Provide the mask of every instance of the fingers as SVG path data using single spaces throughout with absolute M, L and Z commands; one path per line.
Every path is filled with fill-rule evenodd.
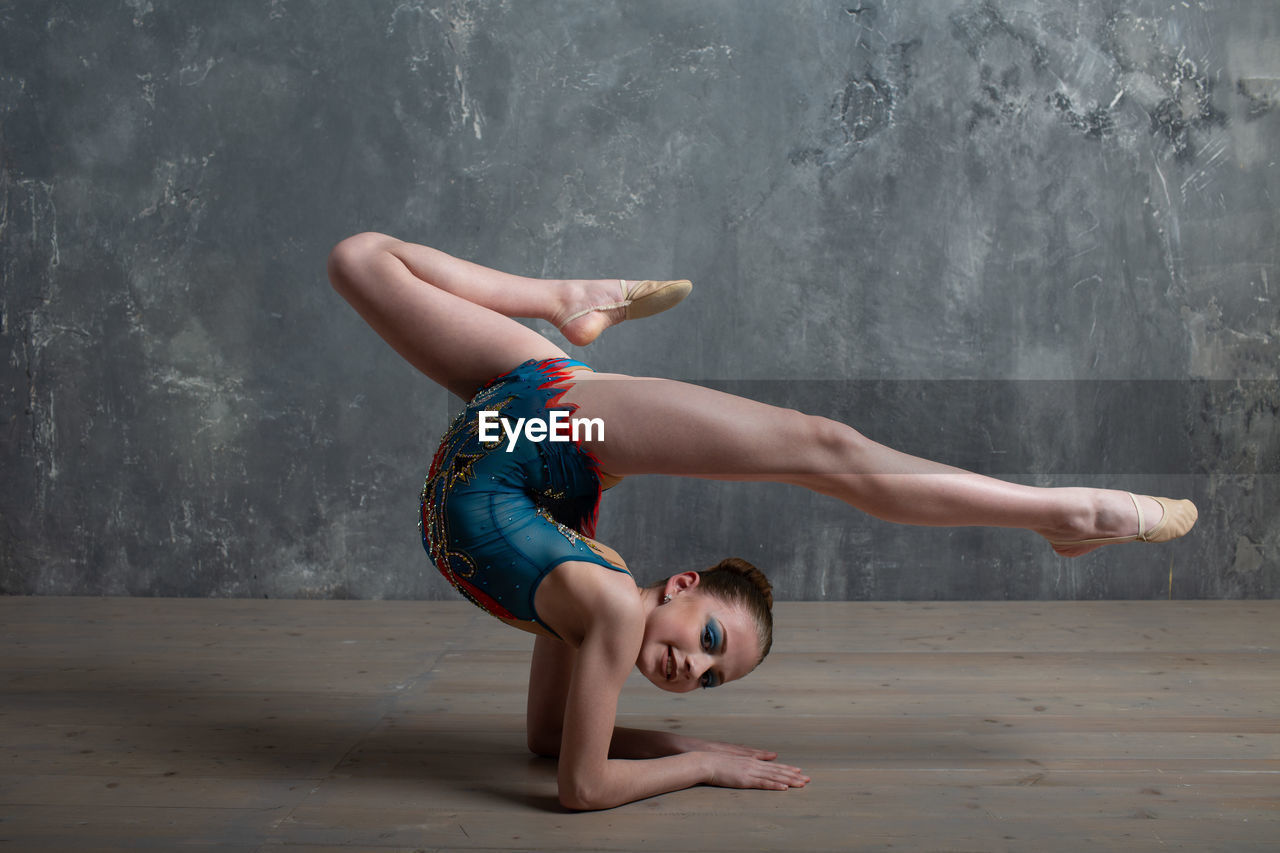
M 770 765 L 770 768 L 778 772 L 767 774 L 759 774 L 754 783 L 748 786 L 768 790 L 787 790 L 791 788 L 801 788 L 808 784 L 810 778 L 797 768 L 780 765 Z
M 811 780 L 800 768 L 788 765 L 771 763 L 767 766 L 772 770 L 771 779 L 773 783 L 773 789 L 780 790 L 803 787 Z
M 736 744 L 724 743 L 709 743 L 708 748 L 730 754 L 759 759 L 765 761 L 773 761 L 779 755 L 773 751 L 754 748 Z
M 811 780 L 800 768 L 750 756 L 720 753 L 720 757 L 713 760 L 718 769 L 711 775 L 710 783 L 725 787 L 783 790 L 794 787 L 803 787 Z

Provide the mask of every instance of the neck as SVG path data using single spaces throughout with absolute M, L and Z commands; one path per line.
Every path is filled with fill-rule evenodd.
M 651 587 L 639 587 L 638 590 L 642 608 L 646 617 L 660 606 L 661 602 L 662 590 Z

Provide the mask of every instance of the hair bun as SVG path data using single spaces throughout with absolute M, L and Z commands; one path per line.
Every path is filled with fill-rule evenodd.
M 707 571 L 723 571 L 740 577 L 747 581 L 757 590 L 771 610 L 773 604 L 772 585 L 763 572 L 750 563 L 743 559 L 735 557 L 728 557 Z

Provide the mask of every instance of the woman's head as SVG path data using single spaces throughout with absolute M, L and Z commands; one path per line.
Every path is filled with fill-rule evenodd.
M 661 688 L 681 693 L 699 687 L 713 687 L 746 675 L 765 657 L 772 645 L 772 595 L 770 583 L 758 569 L 740 558 L 730 558 L 702 572 L 679 573 L 647 589 L 653 603 L 646 622 L 645 634 L 637 665 L 648 678 Z
M 740 558 L 730 557 L 700 574 L 700 587 L 703 593 L 716 597 L 728 604 L 737 604 L 744 608 L 754 623 L 759 650 L 756 665 L 768 655 L 772 644 L 772 587 L 765 574 L 748 562 Z

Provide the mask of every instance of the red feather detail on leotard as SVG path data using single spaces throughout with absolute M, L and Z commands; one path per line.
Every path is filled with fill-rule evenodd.
M 551 367 L 553 363 L 566 361 L 558 358 L 545 360 L 538 363 L 538 370 L 548 379 L 537 387 L 541 390 L 556 388 L 559 392 L 547 400 L 546 409 L 561 408 L 567 410 L 571 416 L 577 412 L 579 405 L 570 403 L 561 405 L 561 398 L 576 384 L 571 381 L 573 375 L 583 368 Z M 579 441 L 575 441 L 575 446 L 591 462 L 597 480 L 595 500 L 590 516 L 582 520 L 580 532 L 590 538 L 594 538 L 602 489 L 600 485 L 600 473 L 602 469 L 599 459 Z
M 470 583 L 455 574 L 452 579 L 455 586 L 465 595 L 470 598 L 484 610 L 494 616 L 520 623 L 525 622 L 517 617 L 491 597 Z

